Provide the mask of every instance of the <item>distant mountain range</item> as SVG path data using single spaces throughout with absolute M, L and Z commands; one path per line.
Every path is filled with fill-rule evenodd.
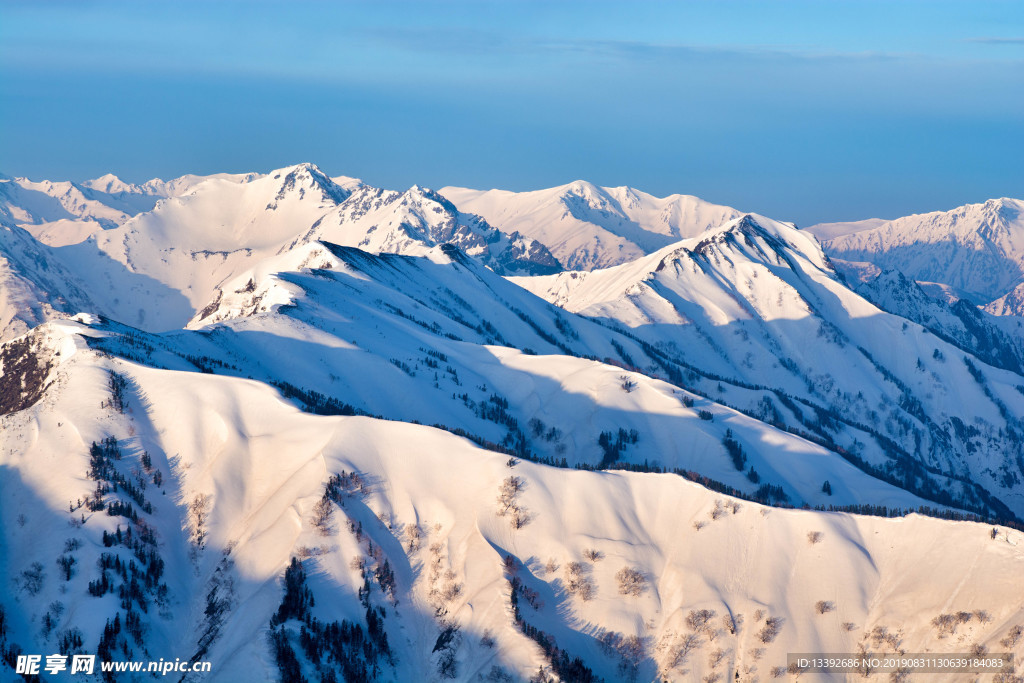
M 516 231 L 546 244 L 567 269 L 590 270 L 612 266 L 631 261 L 685 238 L 692 237 L 741 215 L 738 210 L 709 203 L 693 196 L 677 195 L 659 198 L 629 187 L 603 188 L 584 181 L 577 181 L 566 185 L 545 190 L 518 193 L 499 190 L 480 191 L 453 187 L 442 188 L 439 192 L 462 210 L 480 215 L 493 225 L 504 231 Z
M 1024 237 L 1024 202 L 1016 199 L 1003 198 L 964 206 L 948 211 L 908 216 L 890 221 L 873 220 L 856 223 L 813 226 L 808 230 L 823 240 L 826 251 L 833 257 L 849 261 L 867 261 L 885 270 L 898 270 L 913 280 L 947 285 L 955 295 L 985 307 L 987 311 L 997 315 L 1024 315 Z

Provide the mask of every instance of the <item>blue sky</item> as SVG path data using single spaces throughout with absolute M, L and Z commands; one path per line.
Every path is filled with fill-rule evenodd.
M 1024 192 L 1024 3 L 971 1 L 659 2 L 325 2 L 0 2 L 0 171 L 12 175 L 80 180 L 110 171 L 132 181 L 191 173 L 262 171 L 310 160 L 331 174 L 356 175 L 375 185 L 398 189 L 414 184 L 533 190 L 582 178 L 603 185 L 631 185 L 659 195 L 681 192 L 805 225 L 821 221 L 890 217 Z

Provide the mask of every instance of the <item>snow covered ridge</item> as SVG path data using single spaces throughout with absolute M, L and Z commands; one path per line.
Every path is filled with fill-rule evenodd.
M 419 255 L 440 244 L 452 243 L 501 274 L 544 274 L 561 271 L 561 266 L 543 244 L 516 232 L 501 232 L 476 215 L 462 213 L 437 193 L 416 186 L 403 193 L 369 187 L 350 177 L 331 179 L 313 164 L 301 164 L 265 174 L 187 176 L 167 182 L 153 180 L 139 187 L 106 177 L 78 185 L 71 183 L 33 183 L 24 179 L 0 180 L 0 223 L 25 229 L 40 241 L 37 260 L 68 271 L 47 293 L 51 299 L 71 300 L 73 294 L 64 288 L 91 290 L 94 312 L 149 330 L 178 329 L 219 294 L 221 285 L 262 260 L 319 239 L 373 251 Z M 159 306 L 140 306 L 140 302 L 161 301 Z
M 424 187 L 394 193 L 302 164 L 263 175 L 196 177 L 132 186 L 109 177 L 76 186 L 92 202 L 153 203 L 122 220 L 64 197 L 61 214 L 17 213 L 45 190 L 11 189 L 0 233 L 0 512 L 1 660 L 15 653 L 88 652 L 119 658 L 212 660 L 214 680 L 527 680 L 539 673 L 558 680 L 769 680 L 790 651 L 1014 651 L 1022 655 L 1020 519 L 1024 514 L 1024 388 L 1018 332 L 961 303 L 939 304 L 898 273 L 852 288 L 809 233 L 766 217 L 735 212 L 688 235 L 667 218 L 659 241 L 634 231 L 630 240 L 652 253 L 611 268 L 566 272 L 542 243 Z M 614 212 L 613 199 L 639 217 L 653 198 L 572 184 L 571 213 Z M 918 509 L 950 519 L 884 516 Z M 977 524 L 971 515 L 1014 523 Z
M 71 322 L 46 325 L 37 331 L 58 354 L 49 370 L 50 385 L 33 405 L 0 417 L 3 525 L 4 652 L 96 652 L 103 658 L 183 658 L 213 661 L 212 680 L 319 678 L 329 670 L 349 680 L 526 680 L 541 670 L 561 680 L 690 680 L 716 674 L 727 679 L 770 680 L 790 651 L 957 651 L 1021 652 L 1023 535 L 1011 529 L 913 516 L 895 519 L 770 508 L 714 493 L 675 475 L 574 471 L 518 461 L 432 427 L 363 417 L 319 416 L 302 413 L 264 383 L 224 375 L 149 367 L 92 351 L 83 339 L 111 334 Z
M 941 336 L 906 318 L 890 315 L 845 285 L 809 234 L 786 224 L 751 215 L 628 264 L 589 273 L 572 272 L 537 278 L 514 278 L 515 282 L 565 309 L 615 327 L 675 357 L 686 366 L 676 382 L 764 421 L 805 435 L 845 455 L 869 471 L 931 497 L 962 489 L 954 480 L 961 473 L 990 493 L 964 492 L 1022 514 L 1024 462 L 1021 445 L 1024 383 L 1019 372 L 1019 337 L 996 330 L 984 335 L 971 319 L 947 315 L 961 327 Z M 975 353 L 1001 365 L 988 367 Z
M 675 195 L 659 198 L 629 187 L 603 188 L 584 181 L 576 181 L 563 186 L 531 192 L 483 191 L 452 187 L 443 188 L 440 192 L 462 210 L 481 215 L 490 223 L 505 231 L 516 231 L 545 243 L 566 267 L 573 270 L 591 270 L 625 263 L 685 238 L 691 237 L 741 215 L 736 209 L 712 204 L 690 195 Z

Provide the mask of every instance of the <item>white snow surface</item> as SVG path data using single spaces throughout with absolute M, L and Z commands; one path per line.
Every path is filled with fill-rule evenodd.
M 735 209 L 710 203 L 693 196 L 676 194 L 660 198 L 630 187 L 599 187 L 585 181 L 579 180 L 559 187 L 529 192 L 511 192 L 497 189 L 485 191 L 454 187 L 442 188 L 439 192 L 463 211 L 480 215 L 493 225 L 506 232 L 515 231 L 542 242 L 570 270 L 589 270 L 626 263 L 684 238 L 692 237 L 741 214 Z
M 883 463 L 892 445 L 883 446 L 871 433 L 884 435 L 920 460 L 946 471 L 971 472 L 1000 489 L 1000 497 L 1011 507 L 1024 512 L 1024 490 L 1019 481 L 1019 440 L 1002 440 L 1024 415 L 1024 404 L 1017 389 L 1021 375 L 989 366 L 972 375 L 968 365 L 979 363 L 917 324 L 884 312 L 839 281 L 816 241 L 806 232 L 760 216 L 748 216 L 628 264 L 592 272 L 567 272 L 552 276 L 512 279 L 519 285 L 572 312 L 620 326 L 659 348 L 670 349 L 713 380 L 715 376 L 733 381 L 734 389 L 722 381 L 702 383 L 704 389 L 769 421 L 778 419 L 780 396 L 737 389 L 771 386 L 827 411 L 838 422 L 824 429 L 844 448 L 872 462 Z M 973 442 L 957 421 L 980 425 L 996 439 Z
M 303 556 L 317 619 L 361 621 L 365 610 L 356 592 L 364 584 L 352 558 L 373 569 L 387 562 L 394 572 L 394 591 L 386 594 L 371 580 L 368 604 L 381 607 L 394 662 L 381 668 L 379 680 L 407 681 L 433 678 L 442 653 L 433 650 L 443 629 L 457 628 L 456 679 L 469 681 L 496 671 L 522 681 L 547 664 L 540 650 L 512 621 L 509 581 L 513 575 L 535 595 L 532 606 L 519 594 L 522 617 L 607 680 L 690 680 L 712 674 L 763 680 L 793 651 L 856 652 L 860 643 L 883 651 L 946 652 L 980 644 L 995 652 L 1011 627 L 1024 621 L 1020 580 L 1024 559 L 1021 532 L 1002 529 L 993 540 L 988 526 L 918 517 L 891 519 L 769 508 L 719 495 L 673 475 L 577 472 L 523 462 L 510 470 L 504 457 L 434 428 L 361 417 L 328 417 L 303 414 L 265 385 L 247 379 L 150 368 L 97 355 L 79 337 L 96 333 L 72 322 L 41 327 L 33 338 L 41 352 L 59 353 L 44 398 L 31 408 L 0 418 L 0 499 L 6 523 L 0 535 L 0 570 L 8 579 L 8 638 L 30 651 L 50 651 L 64 628 L 77 627 L 87 643 L 96 643 L 105 620 L 118 609 L 116 596 L 92 597 L 85 587 L 101 575 L 96 563 L 102 552 L 131 557 L 122 547 L 104 548 L 100 533 L 144 526 L 155 534 L 169 589 L 163 606 L 151 602 L 137 659 L 189 657 L 211 623 L 204 614 L 211 593 L 226 601 L 219 628 L 204 658 L 215 663 L 203 680 L 274 680 L 278 675 L 267 640 L 268 625 L 283 596 L 280 578 L 291 557 Z M 145 487 L 154 510 L 135 523 L 101 513 L 87 513 L 82 525 L 67 506 L 90 492 L 88 443 L 116 436 L 124 453 L 116 468 L 140 472 L 142 452 L 165 474 L 162 484 Z M 330 474 L 357 471 L 366 486 L 345 496 L 323 533 L 310 522 Z M 522 478 L 519 504 L 529 518 L 519 530 L 497 513 L 497 490 L 510 475 Z M 188 505 L 199 496 L 208 500 L 207 533 L 201 548 L 192 541 Z M 697 631 L 691 652 L 679 655 L 691 611 L 713 610 L 710 628 Z M 103 405 L 111 369 L 127 380 L 125 413 Z M 941 638 L 932 618 L 961 610 L 971 613 L 955 634 Z M 637 596 L 620 594 L 616 574 L 626 566 L 644 576 Z M 589 600 L 567 591 L 573 561 L 593 588 Z M 70 581 L 59 575 L 52 559 L 74 545 L 77 564 Z M 56 603 L 63 607 L 49 636 L 43 635 L 43 611 L 15 607 Z M 33 595 L 21 575 L 37 561 L 46 575 Z M 780 618 L 779 634 L 766 644 L 760 636 L 767 618 Z M 285 624 L 299 653 L 296 621 Z M 623 646 L 635 636 L 638 648 Z
M 1001 197 L 978 204 L 970 204 L 948 211 L 907 216 L 849 234 L 841 234 L 825 240 L 826 251 L 831 255 L 851 261 L 870 261 L 884 270 L 899 270 L 912 279 L 946 284 L 974 299 L 976 303 L 985 304 L 1006 296 L 1024 280 L 1024 200 Z M 1016 312 L 1016 307 L 996 304 L 989 312 Z M 819 236 L 826 237 L 828 232 L 820 229 Z
M 79 184 L 0 178 L 0 568 L 3 648 L 49 654 L 80 635 L 84 652 L 95 652 L 114 614 L 124 626 L 113 645 L 129 659 L 208 658 L 213 674 L 184 680 L 279 680 L 272 637 L 288 643 L 308 681 L 321 676 L 300 642 L 301 618 L 278 620 L 289 562 L 300 558 L 315 601 L 307 615 L 386 634 L 391 654 L 377 660 L 374 680 L 525 680 L 554 662 L 527 632 L 534 627 L 604 680 L 770 680 L 789 652 L 966 652 L 976 646 L 1024 657 L 1024 641 L 1001 643 L 1024 618 L 1022 533 L 1009 527 L 910 515 L 892 519 L 823 511 L 831 507 L 1024 517 L 1022 323 L 1009 294 L 994 318 L 961 301 L 931 299 L 913 282 L 867 253 L 837 269 L 809 230 L 680 195 L 659 199 L 634 190 L 577 183 L 534 193 L 413 188 L 396 193 L 302 164 L 263 174 L 222 174 L 131 184 L 111 174 Z M 929 214 L 934 234 L 967 224 L 957 250 L 982 233 L 991 254 L 1015 254 L 1017 200 L 997 200 L 955 219 Z M 895 221 L 858 230 L 832 225 L 833 242 L 898 234 Z M 637 594 L 621 591 L 618 572 L 635 569 Z M 512 476 L 521 490 L 502 504 L 499 490 Z M 143 568 L 134 589 L 120 573 Z M 752 497 L 798 508 L 765 507 Z

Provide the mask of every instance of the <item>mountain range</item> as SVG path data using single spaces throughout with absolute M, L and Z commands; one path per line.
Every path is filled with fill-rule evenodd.
M 211 661 L 214 671 L 182 680 L 766 680 L 787 675 L 789 652 L 1023 652 L 1024 334 L 1008 306 L 979 308 L 1018 285 L 1007 262 L 1020 255 L 1015 199 L 945 213 L 901 220 L 798 229 L 795 225 L 677 195 L 662 199 L 628 188 L 601 188 L 582 182 L 531 193 L 419 187 L 394 192 L 301 164 L 262 174 L 195 176 L 131 185 L 111 175 L 82 183 L 0 179 L 0 569 L 0 659 L 13 664 L 18 653 L 87 652 L 111 659 Z M 974 238 L 990 240 L 993 273 L 974 251 Z
M 914 280 L 945 285 L 958 297 L 983 306 L 990 312 L 999 315 L 1023 315 L 1020 305 L 1024 283 L 1024 201 L 1002 197 L 978 204 L 970 204 L 951 210 L 909 216 L 890 221 L 877 220 L 812 227 L 808 229 L 822 240 L 830 256 L 848 261 L 869 262 L 884 270 L 898 270 Z

